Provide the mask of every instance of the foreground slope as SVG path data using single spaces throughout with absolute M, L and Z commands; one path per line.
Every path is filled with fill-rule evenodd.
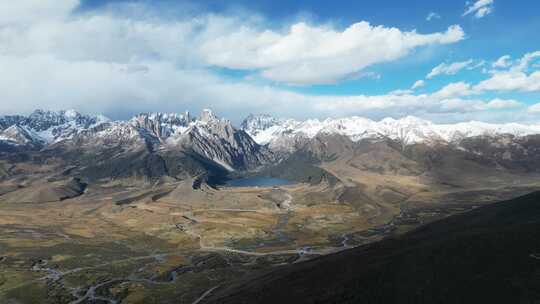
M 429 224 L 402 236 L 298 264 L 281 267 L 217 291 L 204 303 L 538 303 L 540 299 L 540 191 L 525 196 L 479 208 Z

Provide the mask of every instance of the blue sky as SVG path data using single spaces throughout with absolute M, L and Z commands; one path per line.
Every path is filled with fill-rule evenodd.
M 195 112 L 208 107 L 237 122 L 250 113 L 265 113 L 302 119 L 358 115 L 375 119 L 413 115 L 439 122 L 478 120 L 493 122 L 540 122 L 540 112 L 540 27 L 540 3 L 536 1 L 485 0 L 457 1 L 227 1 L 223 0 L 207 1 L 53 0 L 23 0 L 0 5 L 0 64 L 9 72 L 0 77 L 1 112 L 7 114 L 28 112 L 35 108 L 74 108 L 83 112 L 102 113 L 113 118 L 125 118 L 137 112 L 157 111 L 180 112 L 187 110 Z

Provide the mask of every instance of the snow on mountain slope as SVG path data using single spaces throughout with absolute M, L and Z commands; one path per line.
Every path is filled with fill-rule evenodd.
M 146 113 L 140 114 L 132 118 L 129 123 L 136 128 L 148 130 L 146 131 L 160 139 L 165 139 L 171 136 L 184 133 L 195 120 L 191 118 L 190 113 L 186 112 L 184 114 L 168 113 Z
M 30 143 L 34 145 L 41 144 L 49 144 L 72 138 L 73 135 L 85 130 L 96 126 L 105 122 L 109 121 L 106 117 L 99 115 L 97 116 L 83 115 L 73 110 L 52 111 L 36 110 L 27 117 L 18 115 L 12 116 L 6 116 L 0 117 L 0 125 L 4 128 L 3 133 L 8 132 L 15 133 L 19 134 L 19 139 L 25 136 L 27 140 L 11 141 L 12 144 L 21 144 L 26 145 Z M 3 137 L 9 137 L 4 134 Z M 11 135 L 12 140 L 14 135 Z
M 273 148 L 285 148 L 279 146 L 290 142 L 293 139 L 305 138 L 310 139 L 320 134 L 337 134 L 347 136 L 353 141 L 358 141 L 364 139 L 389 138 L 406 144 L 442 142 L 451 143 L 458 142 L 464 138 L 485 135 L 493 136 L 505 134 L 513 135 L 518 137 L 535 134 L 540 134 L 540 125 L 527 125 L 514 123 L 502 124 L 492 124 L 474 121 L 452 124 L 435 124 L 429 121 L 410 116 L 399 119 L 387 118 L 380 121 L 374 121 L 366 118 L 353 116 L 345 118 L 320 120 L 315 119 L 303 121 L 299 121 L 288 119 L 276 119 L 266 115 L 256 116 L 251 114 L 242 124 L 243 129 L 255 139 L 259 144 L 268 144 Z
M 229 120 L 216 117 L 210 110 L 203 110 L 199 117 L 193 117 L 188 113 L 143 113 L 125 121 L 112 121 L 102 116 L 84 115 L 72 110 L 56 112 L 37 110 L 28 116 L 0 116 L 0 143 L 15 146 L 39 148 L 60 144 L 72 148 L 82 147 L 99 149 L 103 147 L 121 147 L 128 150 L 147 149 L 151 152 L 159 150 L 176 151 L 188 151 L 216 163 L 229 170 L 252 168 L 275 158 L 264 145 L 277 153 L 293 151 L 317 135 L 336 134 L 347 137 L 356 142 L 365 139 L 389 138 L 407 145 L 417 143 L 458 143 L 467 138 L 485 135 L 489 136 L 508 135 L 519 137 L 540 133 L 540 125 L 529 125 L 513 123 L 505 124 L 492 124 L 474 121 L 452 124 L 435 124 L 429 121 L 409 116 L 399 119 L 388 118 L 378 121 L 360 117 L 350 117 L 321 120 L 314 119 L 303 121 L 275 118 L 268 115 L 250 115 L 242 124 L 240 129 L 235 128 Z
M 0 132 L 0 140 L 8 144 L 14 145 L 31 146 L 37 146 L 43 144 L 42 139 L 34 132 L 24 127 L 16 125 L 13 125 Z
M 51 111 L 36 110 L 30 116 L 8 116 L 0 117 L 0 143 L 11 145 L 37 148 L 48 147 L 72 150 L 82 148 L 86 150 L 98 150 L 117 147 L 121 147 L 123 151 L 147 151 L 151 153 L 158 150 L 175 151 L 187 151 L 214 162 L 230 171 L 257 167 L 271 157 L 266 148 L 260 146 L 245 132 L 234 127 L 229 120 L 219 118 L 210 110 L 204 109 L 199 117 L 192 117 L 187 111 L 183 114 L 171 113 L 141 113 L 126 121 L 111 121 L 102 116 L 92 116 L 84 115 L 72 110 L 55 112 Z
M 261 164 L 267 162 L 271 157 L 266 149 L 258 145 L 247 133 L 242 130 L 236 129 L 229 120 L 217 118 L 210 110 L 204 109 L 198 119 L 191 120 L 190 122 L 175 130 L 165 141 L 168 146 L 180 146 L 191 150 L 200 155 L 217 163 L 229 171 L 233 171 L 236 169 L 244 169 L 256 167 Z

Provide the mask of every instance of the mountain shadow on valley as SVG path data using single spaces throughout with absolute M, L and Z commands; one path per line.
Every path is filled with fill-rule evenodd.
M 540 303 L 540 191 L 528 195 L 482 207 L 428 224 L 404 235 L 301 263 L 277 268 L 216 290 L 204 303 Z

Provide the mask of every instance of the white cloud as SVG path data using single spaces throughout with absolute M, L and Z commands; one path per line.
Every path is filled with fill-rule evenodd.
M 477 92 L 467 83 L 451 84 L 432 94 L 415 94 L 410 90 L 395 91 L 385 95 L 329 96 L 302 94 L 269 85 L 263 85 L 257 80 L 225 78 L 214 72 L 212 66 L 247 70 L 276 81 L 298 84 L 326 83 L 353 76 L 379 77 L 364 70 L 374 64 L 399 59 L 421 46 L 452 43 L 464 38 L 463 30 L 458 26 L 452 26 L 445 32 L 424 34 L 360 22 L 341 30 L 328 26 L 297 23 L 281 31 L 270 29 L 258 18 L 233 18 L 215 15 L 167 19 L 139 16 L 119 15 L 112 11 L 96 11 L 73 15 L 71 11 L 77 7 L 78 0 L 21 0 L 0 2 L 0 87 L 0 114 L 28 112 L 36 108 L 74 108 L 86 112 L 102 112 L 116 117 L 143 111 L 181 111 L 211 107 L 222 115 L 236 119 L 252 112 L 264 112 L 300 118 L 358 114 L 370 117 L 414 115 L 454 115 L 508 108 L 516 103 L 511 101 L 466 99 Z M 454 73 L 455 68 L 449 68 L 440 73 Z M 422 79 L 413 86 L 420 87 Z
M 504 110 L 508 110 L 521 107 L 523 103 L 510 99 L 503 99 L 497 98 L 485 101 L 480 99 L 465 99 L 465 97 L 478 94 L 471 85 L 463 82 L 458 82 L 449 84 L 434 93 L 413 95 L 411 90 L 401 90 L 393 91 L 388 94 L 384 95 L 369 96 L 365 95 L 353 96 L 318 96 L 313 99 L 314 105 L 317 110 L 337 115 L 347 115 L 347 113 L 367 113 L 373 115 L 384 112 L 383 116 L 396 115 L 393 113 L 406 113 L 414 115 L 460 115 L 465 113 Z
M 540 57 L 540 51 L 536 51 L 534 52 L 527 53 L 519 59 L 512 61 L 509 55 L 502 56 L 492 64 L 492 67 L 499 69 L 489 71 L 491 77 L 479 83 L 473 88 L 478 91 L 511 91 L 534 92 L 540 92 L 540 71 L 534 71 L 530 72 L 531 63 L 534 69 L 534 60 Z
M 540 57 L 540 51 L 534 51 L 536 52 L 526 53 L 513 67 L 512 65 L 511 70 L 516 71 L 526 71 L 529 67 L 529 66 L 535 59 Z
M 388 93 L 388 95 L 409 95 L 414 93 L 414 91 L 410 89 L 397 89 L 399 90 L 394 90 Z
M 418 88 L 420 88 L 424 86 L 425 86 L 425 81 L 423 80 L 418 80 L 412 85 L 411 89 L 414 90 Z
M 213 108 L 219 114 L 237 120 L 251 112 L 263 112 L 300 118 L 338 116 L 355 114 L 370 117 L 399 116 L 410 115 L 425 116 L 433 114 L 458 115 L 464 113 L 488 111 L 494 109 L 510 108 L 510 103 L 463 99 L 474 93 L 469 85 L 464 83 L 451 84 L 432 94 L 424 94 L 414 95 L 412 91 L 392 92 L 384 95 L 328 96 L 299 94 L 271 86 L 263 86 L 244 82 L 227 80 L 206 71 L 181 69 L 168 62 L 154 61 L 141 62 L 137 65 L 126 63 L 107 63 L 91 61 L 66 61 L 47 56 L 34 56 L 22 58 L 0 56 L 0 65 L 13 72 L 11 78 L 0 78 L 1 99 L 14 102 L 0 102 L 0 113 L 28 112 L 36 108 L 50 108 L 54 109 L 73 108 L 86 112 L 104 112 L 105 114 L 126 115 L 144 111 L 182 111 L 186 109 L 195 111 L 203 107 Z M 17 69 L 22 65 L 26 69 Z
M 485 60 L 481 60 L 479 61 L 475 64 L 473 65 L 469 65 L 467 68 L 467 70 L 473 70 L 477 69 L 481 67 L 484 67 L 486 65 L 486 61 Z
M 394 61 L 405 56 L 418 47 L 459 42 L 464 38 L 464 32 L 459 25 L 450 26 L 447 31 L 425 34 L 382 26 L 374 26 L 366 22 L 354 23 L 342 31 L 328 25 L 312 25 L 301 22 L 293 24 L 281 32 L 269 28 L 261 18 L 234 18 L 208 14 L 171 20 L 141 16 L 134 18 L 103 11 L 74 15 L 69 14 L 79 3 L 75 0 L 58 1 L 48 0 L 8 1 L 0 5 L 0 17 L 6 17 L 6 26 L 0 27 L 0 45 L 3 54 L 26 56 L 40 54 L 49 54 L 65 60 L 93 60 L 103 62 L 127 62 L 148 59 L 167 60 L 183 66 L 216 67 L 245 70 L 257 73 L 270 80 L 300 85 L 332 83 L 345 78 L 359 76 L 365 68 L 378 63 Z M 141 5 L 131 4 L 135 9 Z
M 463 82 L 457 82 L 455 83 L 451 83 L 447 85 L 438 91 L 432 94 L 432 96 L 441 99 L 445 99 L 472 95 L 477 93 L 472 88 L 470 84 Z
M 457 112 L 467 113 L 468 112 L 474 112 L 500 110 L 505 110 L 517 108 L 523 105 L 521 103 L 514 100 L 494 99 L 489 101 L 473 100 L 464 100 L 455 98 L 457 99 L 447 99 L 443 100 L 441 108 L 446 111 L 450 113 L 454 111 Z
M 501 56 L 499 59 L 492 63 L 492 67 L 495 68 L 506 68 L 510 66 L 511 64 L 510 59 L 511 61 L 511 56 L 507 55 L 503 55 L 505 56 Z
M 528 112 L 533 113 L 540 113 L 540 103 L 535 103 L 537 104 L 534 104 L 528 107 Z
M 493 7 L 494 1 L 492 0 L 477 0 L 477 1 L 473 3 L 467 2 L 466 5 L 466 9 L 462 16 L 465 16 L 470 14 L 474 14 L 474 17 L 479 19 L 489 14 L 493 11 Z
M 414 31 L 410 32 L 404 32 L 396 28 L 389 28 L 382 26 L 373 26 L 366 22 L 358 22 L 341 31 L 325 26 L 313 26 L 303 23 L 293 24 L 285 34 L 267 30 L 261 31 L 254 31 L 250 29 L 242 28 L 218 38 L 206 41 L 202 46 L 201 50 L 209 63 L 218 66 L 236 69 L 261 69 L 263 77 L 276 81 L 299 85 L 332 83 L 349 76 L 371 65 L 395 60 L 404 57 L 417 47 L 436 44 L 445 44 L 457 42 L 464 38 L 464 31 L 457 25 L 449 27 L 445 33 L 420 34 Z
M 523 72 L 515 71 L 506 71 L 502 72 L 497 72 L 490 78 L 486 80 L 482 81 L 477 85 L 475 87 L 476 90 L 485 91 L 522 91 L 527 92 L 540 91 L 540 71 L 529 74 Z
M 442 63 L 432 69 L 432 70 L 426 77 L 427 79 L 431 79 L 439 75 L 454 75 L 456 74 L 463 69 L 469 67 L 473 62 L 472 58 L 470 60 L 458 62 L 451 63 L 447 64 L 448 63 Z
M 478 18 L 482 18 L 487 15 L 491 13 L 493 9 L 492 7 L 486 6 L 487 7 L 482 7 L 477 10 L 475 14 L 475 17 Z
M 288 110 L 292 113 L 301 113 L 312 110 L 307 97 L 268 86 L 260 86 L 238 81 L 229 81 L 204 70 L 178 69 L 173 63 L 160 61 L 141 62 L 137 65 L 126 63 L 110 63 L 91 61 L 72 61 L 62 60 L 49 56 L 32 56 L 23 58 L 0 56 L 0 65 L 11 72 L 11 77 L 0 77 L 0 114 L 29 112 L 36 108 L 57 109 L 74 108 L 84 112 L 99 113 L 114 116 L 123 116 L 145 111 L 170 111 L 197 110 L 201 108 L 212 108 L 223 115 L 234 118 L 261 111 L 285 114 Z
M 519 102 L 515 100 L 508 100 L 496 98 L 486 103 L 486 109 L 505 109 L 514 108 L 522 106 L 522 103 Z
M 458 116 L 463 113 L 479 112 L 508 109 L 514 109 L 523 105 L 515 100 L 509 100 L 495 99 L 488 101 L 454 98 L 441 98 L 428 94 L 414 95 L 400 94 L 390 95 L 368 96 L 362 95 L 358 96 L 330 97 L 318 97 L 315 106 L 319 111 L 336 115 L 348 115 L 351 113 L 369 113 L 372 115 L 383 113 L 382 116 L 394 116 L 398 113 L 407 113 L 410 115 L 416 115 L 423 116 L 445 114 Z
M 12 24 L 22 24 L 33 23 L 36 21 L 53 20 L 66 17 L 69 13 L 79 5 L 79 0 L 18 0 L 16 1 L 0 1 L 0 26 Z
M 434 12 L 430 12 L 426 17 L 426 21 L 430 21 L 434 19 L 440 19 L 441 17 L 440 15 Z

